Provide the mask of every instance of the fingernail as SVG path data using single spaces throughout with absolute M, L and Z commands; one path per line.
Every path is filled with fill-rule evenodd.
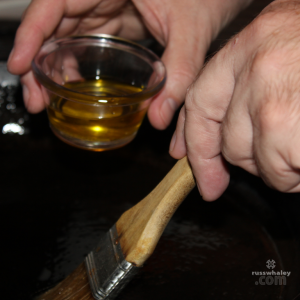
M 27 108 L 29 100 L 29 91 L 26 85 L 22 85 L 23 93 L 23 98 L 26 109 Z
M 168 124 L 169 124 L 174 114 L 178 107 L 178 106 L 175 100 L 171 98 L 167 98 L 163 103 L 161 107 L 161 113 L 165 122 Z
M 176 130 L 173 135 L 171 140 L 170 145 L 169 151 L 172 152 L 174 148 L 176 141 Z

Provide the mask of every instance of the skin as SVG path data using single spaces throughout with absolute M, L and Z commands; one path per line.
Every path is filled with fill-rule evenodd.
M 268 185 L 283 192 L 300 192 L 300 87 L 299 83 L 300 79 L 300 39 L 299 35 L 300 27 L 300 3 L 296 1 L 277 1 L 273 2 L 248 26 L 233 38 L 207 63 L 188 90 L 185 103 L 181 110 L 176 129 L 170 145 L 170 152 L 172 156 L 179 159 L 187 155 L 192 167 L 200 192 L 205 200 L 211 201 L 216 199 L 224 192 L 229 182 L 229 174 L 225 161 L 242 168 L 255 175 L 261 176 Z
M 25 105 L 30 113 L 37 113 L 44 109 L 46 104 L 42 100 L 41 88 L 33 76 L 30 65 L 33 58 L 43 43 L 48 40 L 69 35 L 89 33 L 104 33 L 116 35 L 126 38 L 136 40 L 147 38 L 150 34 L 165 47 L 162 59 L 166 66 L 168 75 L 166 85 L 160 94 L 152 101 L 148 113 L 149 120 L 156 129 L 164 129 L 168 126 L 175 112 L 184 100 L 187 88 L 193 81 L 198 71 L 202 66 L 206 52 L 211 42 L 222 28 L 243 8 L 251 1 L 247 0 L 188 0 L 184 1 L 178 0 L 89 0 L 85 1 L 75 0 L 33 0 L 24 15 L 23 20 L 17 32 L 13 49 L 8 62 L 8 70 L 12 73 L 21 75 L 21 80 Z

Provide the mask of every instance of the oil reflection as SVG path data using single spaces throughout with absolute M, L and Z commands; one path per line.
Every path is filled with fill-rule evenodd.
M 28 113 L 27 113 L 23 103 L 19 81 L 19 77 L 11 74 L 7 70 L 5 62 L 0 62 L 0 126 L 2 134 L 6 134 L 20 136 L 29 133 L 29 129 L 28 125 L 29 117 Z
M 15 133 L 21 135 L 22 135 L 26 132 L 25 131 L 24 127 L 16 123 L 7 123 L 7 124 L 3 126 L 2 131 L 3 134 L 11 133 Z

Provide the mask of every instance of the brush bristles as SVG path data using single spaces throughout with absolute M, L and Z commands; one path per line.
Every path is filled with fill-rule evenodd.
M 52 289 L 48 291 L 42 295 L 36 298 L 36 300 L 94 300 L 93 296 L 92 296 L 84 263 L 83 263 L 75 270 L 64 280 Z

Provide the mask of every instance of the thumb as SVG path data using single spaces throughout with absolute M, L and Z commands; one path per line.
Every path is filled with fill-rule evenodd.
M 183 102 L 185 97 L 188 86 L 192 83 L 203 63 L 207 49 L 206 42 L 200 41 L 199 33 L 195 37 L 188 33 L 187 30 L 188 26 L 181 24 L 181 31 L 178 30 L 174 27 L 169 37 L 169 40 L 162 58 L 167 70 L 167 79 L 166 84 L 161 93 L 154 99 L 149 108 L 148 113 L 148 118 L 153 126 L 158 129 L 165 129 L 170 123 L 175 112 Z

